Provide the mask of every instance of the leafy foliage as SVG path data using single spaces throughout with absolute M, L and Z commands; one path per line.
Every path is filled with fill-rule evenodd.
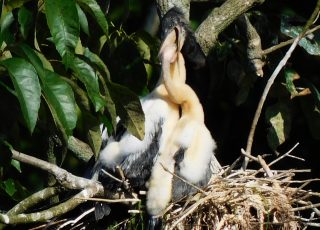
M 27 150 L 32 146 L 36 151 L 46 153 L 45 145 L 35 146 L 39 139 L 45 139 L 45 144 L 51 135 L 58 134 L 63 142 L 67 141 L 69 136 L 76 135 L 90 145 L 95 153 L 99 151 L 101 143 L 101 132 L 99 126 L 103 122 L 111 133 L 116 124 L 116 116 L 120 117 L 129 132 L 141 139 L 144 137 L 144 116 L 138 96 L 148 91 L 146 87 L 148 79 L 152 78 L 152 66 L 150 62 L 156 60 L 156 54 L 145 56 L 140 47 L 142 43 L 135 42 L 140 39 L 140 34 L 127 35 L 122 28 L 116 26 L 109 21 L 101 7 L 106 7 L 93 0 L 63 0 L 21 1 L 5 1 L 2 9 L 0 37 L 1 48 L 0 67 L 0 84 L 4 94 L 8 94 L 11 101 L 3 101 L 2 106 L 14 105 L 18 110 L 18 121 L 10 125 L 16 127 L 9 132 L 0 131 L 0 142 L 6 141 L 13 144 L 13 148 Z M 6 174 L 0 173 L 1 182 L 0 187 L 8 196 L 13 198 L 20 185 L 12 178 L 5 179 Z M 12 161 L 11 165 L 1 165 L 0 169 L 14 167 L 20 172 L 24 171 L 16 161 Z M 158 44 L 154 38 L 150 38 L 150 45 Z M 139 83 L 132 88 L 127 82 Z M 144 50 L 148 50 L 148 44 L 144 43 Z M 29 132 L 29 136 L 24 134 L 26 127 Z M 64 156 L 56 156 L 63 161 Z M 20 138 L 17 145 L 16 138 Z

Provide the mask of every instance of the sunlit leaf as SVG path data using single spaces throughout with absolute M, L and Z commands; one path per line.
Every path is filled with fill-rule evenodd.
M 57 50 L 63 59 L 64 64 L 68 67 L 72 61 L 75 48 L 79 39 L 80 27 L 77 8 L 74 0 L 45 0 L 45 4 L 47 23 L 49 27 L 50 31 Z
M 21 173 L 22 171 L 21 170 L 21 166 L 19 161 L 12 159 L 11 161 L 11 165 L 19 172 Z
M 97 0 L 77 0 L 77 2 L 81 5 L 79 6 L 83 6 L 84 10 L 88 11 L 96 20 L 105 35 L 108 35 L 108 23 L 105 16 L 100 7 L 96 1 Z
M 77 119 L 76 106 L 73 92 L 70 86 L 57 74 L 48 70 L 44 70 L 44 74 L 41 78 L 42 82 L 42 88 L 44 92 L 44 96 L 50 110 L 55 121 L 57 125 L 65 134 L 69 136 L 76 125 Z
M 111 96 L 116 106 L 117 113 L 124 125 L 132 135 L 136 137 L 141 140 L 143 139 L 145 134 L 144 123 L 145 119 L 144 115 L 139 98 L 131 91 L 127 88 L 118 84 L 110 83 L 108 86 Z
M 81 28 L 83 32 L 89 36 L 89 27 L 87 17 L 81 8 L 77 3 L 76 5 L 79 19 L 80 27 Z
M 4 60 L 0 63 L 5 66 L 8 71 L 14 86 L 15 90 L 17 94 L 20 105 L 23 115 L 25 121 L 30 133 L 32 133 L 36 124 L 38 115 L 38 111 L 40 106 L 40 102 L 41 90 L 39 81 L 38 76 L 34 67 L 28 62 L 21 58 L 12 58 Z
M 61 76 L 43 67 L 47 64 L 44 64 L 38 56 L 36 51 L 32 49 L 28 46 L 22 43 L 21 48 L 29 60 L 33 65 L 37 71 L 41 80 L 43 93 L 46 101 L 51 112 L 55 122 L 57 125 L 65 135 L 71 135 L 71 131 L 75 128 L 77 119 L 76 106 L 74 96 L 72 89 L 69 84 L 64 81 Z
M 105 79 L 103 83 L 102 81 L 102 84 L 106 84 L 106 81 L 110 81 L 110 75 L 109 71 L 107 67 L 104 63 L 100 58 L 99 56 L 92 52 L 87 48 L 86 48 L 84 52 L 84 56 L 89 59 L 90 62 L 97 68 L 104 78 Z M 105 97 L 106 105 L 107 108 L 112 121 L 111 121 L 114 127 L 115 127 L 116 123 L 116 116 L 117 118 L 115 106 L 113 101 L 107 88 L 105 88 L 104 97 Z M 107 85 L 103 86 L 106 87 L 106 86 Z
M 105 104 L 105 102 L 100 95 L 98 79 L 97 75 L 94 69 L 87 63 L 78 57 L 75 57 L 70 68 L 75 72 L 76 76 L 80 81 L 84 83 L 90 99 L 93 103 L 95 107 L 95 111 L 99 111 Z
M 288 137 L 290 133 L 291 127 L 291 113 L 289 107 L 286 103 L 282 102 L 280 102 L 276 104 L 267 108 L 265 116 L 267 121 L 270 125 L 270 127 L 268 130 L 267 138 L 269 146 L 274 150 L 276 150 L 278 146 L 285 142 Z
M 292 12 L 288 13 L 283 13 L 281 17 L 281 24 L 280 28 L 282 33 L 292 38 L 296 37 L 302 32 L 304 27 L 304 22 L 302 26 L 293 25 L 291 24 L 291 20 L 294 21 L 294 19 L 297 20 L 297 18 L 302 21 L 306 21 L 303 18 L 297 15 Z M 319 33 L 316 32 L 312 34 L 309 34 L 301 39 L 299 42 L 299 46 L 303 47 L 309 54 L 314 55 L 320 55 L 320 37 Z

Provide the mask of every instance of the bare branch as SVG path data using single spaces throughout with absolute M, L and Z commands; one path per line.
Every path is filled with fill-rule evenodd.
M 204 53 L 207 55 L 216 42 L 219 34 L 225 29 L 238 17 L 247 11 L 251 8 L 256 4 L 262 4 L 265 0 L 250 0 L 244 1 L 232 0 L 228 0 L 217 8 L 213 9 L 206 19 L 202 22 L 198 28 L 195 33 L 197 40 L 201 47 Z
M 68 149 L 74 153 L 78 159 L 79 159 L 87 163 L 94 154 L 91 149 L 90 146 L 76 138 L 72 136 L 70 136 L 68 140 Z
M 0 214 L 0 221 L 6 224 L 17 224 L 26 223 L 41 222 L 49 220 L 55 217 L 59 216 L 68 212 L 75 208 L 80 204 L 86 202 L 86 199 L 80 199 L 83 198 L 89 198 L 98 195 L 102 195 L 103 193 L 103 189 L 102 191 L 99 187 L 93 186 L 92 186 L 83 190 L 76 195 L 65 202 L 61 203 L 58 205 L 43 211 L 38 212 L 34 213 L 22 214 L 14 215 Z
M 24 212 L 33 207 L 42 201 L 43 201 L 58 194 L 65 189 L 61 188 L 62 187 L 49 187 L 33 194 L 20 202 L 7 212 L 7 215 L 19 214 Z
M 247 42 L 247 47 L 246 52 L 247 50 L 248 66 L 250 70 L 250 71 L 254 72 L 257 76 L 262 77 L 263 77 L 263 69 L 262 69 L 265 63 L 264 64 L 263 58 L 263 54 L 261 46 L 261 40 L 259 35 L 255 28 L 254 28 L 246 14 L 244 14 L 238 18 L 238 23 L 241 27 Z

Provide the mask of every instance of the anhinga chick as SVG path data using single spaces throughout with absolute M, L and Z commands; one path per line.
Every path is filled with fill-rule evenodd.
M 151 171 L 160 149 L 164 148 L 169 141 L 170 136 L 179 118 L 179 106 L 170 99 L 164 84 L 163 74 L 162 72 L 157 85 L 152 92 L 140 100 L 145 116 L 145 136 L 143 140 L 138 139 L 132 135 L 126 130 L 121 129 L 121 125 L 118 125 L 115 135 L 109 137 L 105 146 L 101 149 L 99 157 L 94 167 L 93 173 L 97 179 L 103 183 L 107 188 L 112 190 L 122 187 L 121 183 L 115 180 L 103 172 L 102 168 L 109 173 L 115 174 L 117 166 L 122 171 L 125 177 L 133 188 L 141 189 L 145 189 L 145 183 L 150 179 Z M 186 74 L 176 74 L 172 81 L 184 83 Z M 96 217 L 99 219 L 103 217 L 103 213 L 96 213 Z M 161 46 L 163 46 L 168 43 L 170 39 L 166 39 Z
M 160 57 L 162 64 L 162 70 L 165 86 L 172 101 L 180 105 L 182 110 L 180 119 L 178 120 L 166 146 L 160 150 L 159 156 L 153 168 L 151 177 L 148 183 L 147 202 L 147 209 L 149 214 L 153 216 L 161 215 L 171 199 L 180 197 L 191 192 L 190 187 L 182 185 L 184 183 L 173 183 L 173 175 L 174 173 L 182 177 L 192 184 L 203 186 L 207 183 L 211 175 L 210 164 L 216 145 L 209 131 L 204 123 L 204 114 L 202 106 L 197 96 L 190 86 L 184 83 L 172 80 L 179 74 L 186 75 L 184 59 L 178 45 L 168 43 L 167 45 L 162 47 L 160 51 Z M 177 35 L 180 27 L 176 27 L 176 31 L 172 31 L 166 39 Z M 175 161 L 178 157 L 183 159 L 179 162 Z M 177 36 L 175 40 L 179 40 Z M 180 76 L 178 78 L 185 78 Z

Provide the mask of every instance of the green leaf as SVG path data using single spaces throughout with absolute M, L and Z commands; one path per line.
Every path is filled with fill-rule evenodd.
M 99 70 L 103 76 L 107 78 L 107 80 L 110 80 L 110 73 L 106 65 L 105 64 L 98 55 L 92 52 L 87 48 L 85 48 L 84 51 L 84 56 L 90 60 L 90 62 L 94 64 Z
M 23 172 L 21 170 L 21 166 L 19 161 L 12 159 L 11 161 L 11 165 L 15 168 L 16 168 L 19 173 Z
M 283 12 L 281 16 L 281 24 L 280 28 L 282 33 L 292 38 L 296 37 L 303 31 L 304 25 L 298 26 L 294 25 L 294 22 L 298 19 L 301 21 L 306 21 L 306 20 L 293 12 Z M 306 50 L 309 54 L 314 55 L 320 55 L 320 37 L 318 32 L 314 32 L 314 33 L 309 34 L 301 39 L 299 42 L 299 46 L 300 46 Z
M 76 106 L 73 92 L 70 86 L 57 74 L 48 70 L 44 70 L 44 74 L 41 79 L 42 81 L 42 88 L 44 92 L 44 96 L 47 103 L 49 107 L 53 117 L 57 125 L 66 135 L 70 136 L 72 132 L 76 125 L 77 119 Z
M 44 97 L 52 114 L 54 120 L 57 126 L 58 126 L 65 136 L 71 135 L 72 130 L 75 128 L 77 120 L 76 105 L 72 89 L 69 84 L 64 81 L 61 76 L 43 67 L 48 65 L 47 61 L 42 62 L 37 53 L 37 52 L 30 47 L 24 44 L 21 44 L 20 47 L 29 60 L 33 65 L 38 73 L 40 77 L 42 85 L 42 89 L 44 93 Z
M 36 71 L 32 65 L 28 62 L 21 58 L 12 58 L 4 60 L 0 63 L 5 66 L 8 71 L 16 91 L 24 119 L 31 134 L 32 133 L 36 124 L 38 115 L 38 111 L 40 106 L 40 100 L 41 92 L 39 80 Z
M 10 13 L 8 13 L 3 16 L 1 16 L 0 33 L 0 47 L 4 41 L 8 44 L 13 43 L 14 41 L 14 37 L 12 33 L 9 30 L 10 25 L 14 22 L 14 17 L 11 11 Z
M 83 6 L 84 10 L 88 11 L 96 20 L 102 30 L 105 35 L 108 35 L 108 23 L 105 16 L 97 2 L 94 0 L 77 0 L 78 3 L 82 6 Z
M 3 182 L 4 186 L 4 189 L 7 194 L 11 197 L 12 197 L 17 190 L 15 186 L 14 180 L 10 178 L 10 179 L 7 180 Z
M 70 68 L 75 72 L 76 76 L 85 86 L 88 93 L 90 99 L 93 103 L 95 107 L 95 111 L 99 111 L 105 104 L 105 102 L 100 95 L 99 88 L 98 78 L 96 73 L 94 69 L 87 63 L 78 57 L 75 57 Z
M 131 134 L 141 140 L 144 138 L 145 132 L 144 124 L 145 120 L 144 114 L 141 105 L 139 98 L 131 91 L 127 88 L 118 84 L 114 83 L 107 84 L 111 96 L 116 106 L 117 113 L 121 119 L 125 126 Z
M 100 58 L 99 56 L 92 52 L 87 48 L 84 51 L 84 55 L 99 71 L 101 73 L 105 80 L 110 81 L 110 75 L 109 71 L 107 67 L 104 63 Z M 108 111 L 111 118 L 111 122 L 114 128 L 116 125 L 116 117 L 117 117 L 116 113 L 116 109 L 113 101 L 107 88 L 105 88 L 105 96 L 106 106 Z M 100 83 L 102 83 L 104 87 L 106 87 L 106 82 L 104 81 Z
M 57 50 L 61 56 L 65 65 L 69 67 L 72 60 L 75 48 L 79 39 L 80 28 L 78 14 L 75 2 L 74 0 L 45 0 L 46 16 L 48 25 L 54 42 Z
M 87 17 L 81 8 L 78 4 L 76 4 L 79 20 L 80 26 L 83 32 L 89 36 L 90 35 L 89 33 L 89 29 Z
M 295 70 L 287 68 L 284 73 L 285 78 L 286 82 L 286 85 L 285 85 L 287 89 L 291 95 L 291 99 L 299 94 L 293 82 L 293 81 L 298 79 L 300 78 L 298 73 Z
M 22 7 L 19 9 L 18 16 L 18 21 L 20 25 L 20 31 L 24 39 L 26 39 L 30 30 L 31 29 L 33 25 L 32 24 L 32 15 L 31 11 L 30 11 L 24 7 Z
M 44 75 L 44 71 L 42 62 L 41 61 L 41 60 L 36 53 L 38 52 L 34 50 L 31 47 L 26 44 L 21 43 L 19 47 L 25 55 L 29 61 L 34 67 L 39 75 L 40 75 L 40 77 Z
M 285 142 L 285 141 L 288 137 L 290 133 L 291 127 L 291 113 L 288 104 L 283 102 L 280 102 L 272 106 L 269 106 L 266 110 L 266 119 L 270 125 L 270 127 L 268 130 L 267 138 L 269 146 L 274 150 L 276 150 L 278 146 Z

